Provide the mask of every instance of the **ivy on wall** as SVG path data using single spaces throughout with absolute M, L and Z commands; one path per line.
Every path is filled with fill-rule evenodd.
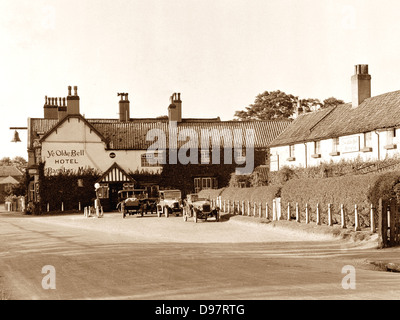
M 93 206 L 93 203 L 96 196 L 94 185 L 100 174 L 93 169 L 89 169 L 83 170 L 78 173 L 74 173 L 69 171 L 60 172 L 56 175 L 48 176 L 44 176 L 44 163 L 39 164 L 39 191 L 40 189 L 39 207 L 41 213 L 47 212 L 48 205 L 50 211 L 61 211 L 62 206 L 65 211 L 72 210 L 78 210 L 80 202 L 82 210 L 86 206 Z

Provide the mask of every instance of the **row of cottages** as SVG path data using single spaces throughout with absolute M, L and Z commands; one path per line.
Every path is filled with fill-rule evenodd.
M 398 148 L 400 140 L 400 91 L 391 92 L 371 97 L 371 77 L 368 72 L 368 65 L 355 65 L 355 74 L 351 77 L 352 93 L 352 102 L 320 110 L 312 113 L 302 114 L 298 112 L 298 116 L 284 132 L 271 143 L 270 171 L 279 171 L 283 166 L 294 167 L 303 167 L 316 166 L 324 162 L 336 162 L 342 160 L 352 160 L 358 158 L 365 160 L 380 160 L 398 155 Z
M 197 192 L 205 188 L 217 188 L 227 186 L 231 173 L 235 171 L 239 164 L 247 161 L 246 130 L 253 130 L 254 138 L 251 143 L 255 147 L 250 151 L 255 154 L 253 167 L 267 165 L 267 146 L 289 125 L 291 121 L 221 121 L 220 118 L 194 119 L 182 118 L 182 102 L 179 93 L 172 95 L 168 110 L 168 116 L 156 118 L 130 118 L 130 104 L 127 93 L 120 93 L 119 110 L 119 119 L 88 119 L 81 114 L 77 88 L 68 87 L 68 96 L 64 98 L 45 98 L 44 118 L 28 118 L 28 172 L 30 176 L 28 195 L 28 201 L 35 203 L 40 197 L 38 185 L 40 173 L 39 165 L 44 163 L 44 175 L 51 176 L 65 171 L 78 173 L 90 168 L 100 173 L 99 183 L 102 189 L 101 196 L 103 205 L 110 208 L 115 208 L 117 201 L 117 193 L 127 185 L 144 188 L 148 188 L 149 192 L 162 188 L 172 188 L 181 189 L 184 193 Z M 171 158 L 171 148 L 189 153 L 188 163 L 182 163 Z M 205 138 L 204 132 L 211 134 L 207 139 L 210 151 L 193 149 L 196 143 L 201 146 Z M 229 141 L 229 135 L 241 147 L 232 151 L 232 141 Z M 228 165 L 221 157 L 228 157 L 229 151 L 233 159 Z M 148 149 L 157 142 L 160 149 L 156 152 Z M 213 161 L 213 154 L 220 157 L 220 162 Z M 193 152 L 198 152 L 198 157 L 193 157 Z M 149 140 L 149 131 L 154 138 Z

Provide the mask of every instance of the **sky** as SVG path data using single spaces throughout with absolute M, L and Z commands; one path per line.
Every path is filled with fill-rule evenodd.
M 372 96 L 400 89 L 400 23 L 398 17 L 400 10 L 400 1 L 392 0 L 138 0 L 0 0 L 0 111 L 0 158 L 20 156 L 27 158 L 27 130 L 19 130 L 21 143 L 12 143 L 13 131 L 9 127 L 26 127 L 28 118 L 43 117 L 44 97 L 67 97 L 69 86 L 77 86 L 80 99 L 80 112 L 88 118 L 118 118 L 118 92 L 129 92 L 131 118 L 166 116 L 170 96 L 175 92 L 181 93 L 183 118 L 200 118 L 219 117 L 223 120 L 233 120 L 235 111 L 246 109 L 260 92 L 278 90 L 304 98 L 317 98 L 323 100 L 332 96 L 347 102 L 351 101 L 351 78 L 356 64 L 368 64 L 372 80 Z

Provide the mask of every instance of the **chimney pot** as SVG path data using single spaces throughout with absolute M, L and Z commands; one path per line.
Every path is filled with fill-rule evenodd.
M 71 86 L 68 86 L 68 96 L 71 96 Z
M 79 95 L 77 93 L 77 88 L 78 90 L 77 86 L 74 86 L 74 96 L 75 96 Z

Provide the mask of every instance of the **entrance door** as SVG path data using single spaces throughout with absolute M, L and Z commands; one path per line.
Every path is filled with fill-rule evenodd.
M 118 191 L 122 190 L 123 188 L 122 184 L 112 183 L 114 184 L 109 184 L 109 200 L 110 210 L 112 211 L 117 210 L 118 198 Z

